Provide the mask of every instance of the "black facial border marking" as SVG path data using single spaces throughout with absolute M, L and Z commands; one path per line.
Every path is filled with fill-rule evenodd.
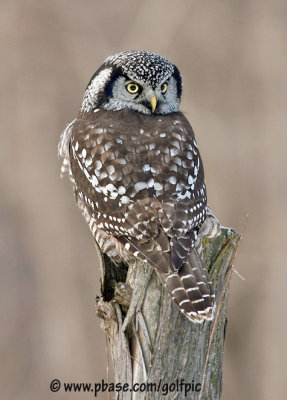
M 90 80 L 87 86 L 87 89 L 91 83 L 96 76 L 103 70 L 110 68 L 112 68 L 112 72 L 110 77 L 108 81 L 102 91 L 101 90 L 98 94 L 97 102 L 93 108 L 93 109 L 100 108 L 101 108 L 103 104 L 107 103 L 112 96 L 112 92 L 113 86 L 115 82 L 119 77 L 123 76 L 127 79 L 130 79 L 123 72 L 121 68 L 120 67 L 116 67 L 113 65 L 107 65 L 103 64 L 93 75 Z
M 172 75 L 175 79 L 177 84 L 177 88 L 178 98 L 180 98 L 182 94 L 182 78 L 180 73 L 177 67 L 174 64 L 174 71 Z

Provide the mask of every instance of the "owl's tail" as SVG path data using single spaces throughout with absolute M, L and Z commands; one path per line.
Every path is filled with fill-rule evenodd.
M 176 262 L 172 263 L 173 267 L 171 267 L 171 257 L 170 252 L 154 251 L 147 251 L 142 244 L 140 250 L 136 244 L 126 238 L 118 238 L 124 246 L 128 243 L 128 251 L 132 251 L 134 256 L 146 262 L 155 268 L 159 278 L 181 311 L 185 315 L 194 322 L 202 322 L 207 319 L 210 320 L 213 318 L 213 312 L 215 297 L 212 283 L 200 257 L 194 247 L 191 252 L 185 260 L 181 262 L 181 266 L 177 269 L 175 265 L 179 264 L 180 257 L 176 257 L 176 253 L 172 253 Z
M 163 276 L 165 281 L 164 283 L 169 293 L 182 312 L 194 322 L 203 322 L 204 320 L 213 318 L 213 312 L 215 297 L 213 290 L 212 282 L 210 280 L 208 273 L 195 249 L 194 249 L 188 257 L 180 269 L 177 271 Z

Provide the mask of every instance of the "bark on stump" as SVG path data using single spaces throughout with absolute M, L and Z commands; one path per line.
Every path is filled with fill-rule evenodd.
M 130 389 L 136 384 L 137 392 L 131 391 L 113 393 L 116 399 L 126 400 L 159 399 L 202 399 L 217 400 L 221 399 L 223 353 L 226 322 L 226 311 L 232 263 L 240 237 L 230 229 L 221 228 L 221 234 L 213 240 L 204 239 L 204 261 L 214 285 L 217 306 L 217 318 L 213 321 L 205 321 L 200 324 L 191 322 L 180 312 L 162 286 L 154 270 L 144 262 L 136 261 L 127 266 L 123 264 L 119 267 L 115 267 L 107 256 L 101 254 L 101 298 L 97 299 L 97 313 L 103 320 L 102 326 L 109 340 L 114 373 L 113 383 L 128 383 Z

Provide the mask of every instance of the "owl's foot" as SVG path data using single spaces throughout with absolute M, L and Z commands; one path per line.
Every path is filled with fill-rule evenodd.
M 201 226 L 199 230 L 197 238 L 195 243 L 195 247 L 197 251 L 201 258 L 202 258 L 202 254 L 203 250 L 204 242 L 206 238 L 211 239 L 213 239 L 220 235 L 221 231 L 221 227 L 219 222 L 215 216 L 212 212 L 209 207 L 208 207 L 205 220 Z

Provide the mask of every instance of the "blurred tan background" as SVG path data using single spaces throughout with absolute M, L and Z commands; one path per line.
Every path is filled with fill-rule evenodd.
M 89 394 L 50 393 L 49 386 L 51 380 L 96 382 L 106 378 L 105 338 L 95 313 L 94 298 L 99 292 L 99 277 L 96 262 L 96 253 L 89 230 L 76 207 L 69 182 L 60 178 L 57 145 L 61 130 L 76 116 L 86 84 L 99 65 L 109 54 L 128 49 L 143 49 L 157 52 L 171 59 L 180 69 L 184 78 L 182 109 L 193 125 L 204 162 L 210 204 L 223 224 L 241 232 L 247 212 L 249 217 L 245 235 L 236 263 L 236 269 L 247 279 L 243 282 L 235 274 L 232 279 L 224 360 L 223 399 L 282 399 L 287 397 L 286 356 L 286 234 L 286 187 L 287 15 L 287 2 L 283 0 L 221 0 L 141 1 L 12 0 L 0 2 L 1 53 L 0 76 L 1 93 L 0 104 L 1 135 L 0 156 L 0 261 L 1 265 L 0 296 L 1 399 L 17 400 L 87 398 Z M 103 394 L 98 399 L 108 399 Z

